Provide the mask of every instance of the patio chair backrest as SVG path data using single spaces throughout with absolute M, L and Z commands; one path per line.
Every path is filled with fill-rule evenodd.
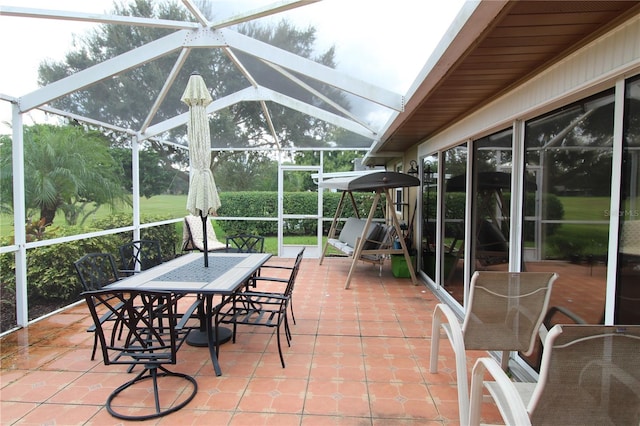
M 132 272 L 136 271 L 136 265 L 139 265 L 139 270 L 142 271 L 149 269 L 162 263 L 163 261 L 161 251 L 160 241 L 155 240 L 139 240 L 124 244 L 119 247 L 120 259 L 120 269 L 123 271 L 128 271 Z
M 291 296 L 293 292 L 294 287 L 297 275 L 299 271 L 301 262 L 304 256 L 305 248 L 302 248 L 297 255 L 290 275 L 288 281 L 287 286 L 284 293 L 285 296 Z
M 175 328 L 177 318 L 176 309 L 178 298 L 170 293 L 164 292 L 148 292 L 105 289 L 83 293 L 96 327 L 96 332 L 102 347 L 103 358 L 105 365 L 114 364 L 125 364 L 129 365 L 146 364 L 174 364 L 176 360 L 176 352 L 181 343 L 179 339 L 181 332 Z M 123 326 L 124 332 L 115 327 L 105 328 L 100 320 L 104 312 L 111 312 Z
M 640 325 L 627 326 L 577 325 L 556 325 L 548 334 L 545 345 L 539 380 L 527 409 L 530 414 L 532 424 L 565 424 L 636 425 L 640 424 Z
M 226 237 L 226 250 L 241 253 L 264 253 L 264 237 L 262 236 L 246 234 L 230 235 Z
M 466 350 L 490 350 L 519 351 L 528 354 L 533 350 L 538 331 L 547 309 L 553 283 L 558 276 L 553 272 L 504 272 L 476 271 L 472 277 L 468 304 L 462 328 Z
M 87 291 L 100 290 L 105 286 L 120 279 L 114 258 L 110 253 L 90 253 L 77 260 L 74 265 L 84 290 Z

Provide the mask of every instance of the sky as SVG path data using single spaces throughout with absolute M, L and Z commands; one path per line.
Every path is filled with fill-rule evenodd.
M 324 51 L 332 45 L 336 46 L 337 70 L 404 95 L 461 8 L 466 0 L 324 0 L 269 18 L 279 20 L 285 17 L 300 27 L 314 26 L 317 30 L 317 46 L 319 51 Z M 9 17 L 0 15 L 0 53 L 4 59 L 0 71 L 0 93 L 18 98 L 37 89 L 37 67 L 44 60 L 62 60 L 67 52 L 74 50 L 72 42 L 95 26 L 91 24 L 43 19 Z M 77 11 L 91 13 L 102 13 L 112 8 L 114 0 L 0 0 L 0 7 L 5 6 Z M 273 0 L 212 0 L 212 9 L 226 17 L 231 11 L 250 10 L 273 3 Z M 3 123 L 11 121 L 11 108 L 8 102 L 0 101 L 0 134 L 10 133 L 10 128 Z M 33 111 L 24 117 L 25 125 L 45 121 L 42 114 Z

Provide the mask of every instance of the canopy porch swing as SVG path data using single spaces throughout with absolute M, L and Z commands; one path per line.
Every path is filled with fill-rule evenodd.
M 388 214 L 390 205 L 393 201 L 391 189 L 407 187 L 415 187 L 420 185 L 419 179 L 404 173 L 385 171 L 370 172 L 355 176 L 331 178 L 317 183 L 320 187 L 337 190 L 342 192 L 319 262 L 322 263 L 330 246 L 334 247 L 353 258 L 345 284 L 345 289 L 349 288 L 352 277 L 358 262 L 362 261 L 382 265 L 386 256 L 394 254 L 403 254 L 414 286 L 418 284 L 417 278 L 405 240 L 404 240 L 399 220 L 395 213 Z M 366 220 L 360 218 L 353 192 L 376 192 Z M 356 216 L 348 218 L 338 234 L 339 226 L 347 197 L 351 203 Z M 384 225 L 380 225 L 374 222 L 375 211 L 382 200 L 384 204 Z M 393 243 L 396 235 L 400 247 Z

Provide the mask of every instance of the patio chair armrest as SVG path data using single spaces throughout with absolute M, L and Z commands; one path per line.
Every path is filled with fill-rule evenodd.
M 197 298 L 195 302 L 191 304 L 187 310 L 183 313 L 175 328 L 177 329 L 175 330 L 180 330 L 184 328 L 187 322 L 192 316 L 195 310 L 202 305 L 202 299 L 198 298 Z
M 440 327 L 442 327 L 450 341 L 456 355 L 456 361 L 458 365 L 465 365 L 466 363 L 464 339 L 460 322 L 454 311 L 446 304 L 441 303 L 436 305 L 433 312 L 432 326 L 430 372 L 437 373 L 437 357 L 439 346 Z
M 506 425 L 519 425 L 524 426 L 531 425 L 530 419 L 525 404 L 516 386 L 507 375 L 499 364 L 493 359 L 488 357 L 478 358 L 473 368 L 471 384 L 469 415 L 468 424 L 472 426 L 476 426 L 480 424 L 480 414 L 482 401 L 484 400 L 483 389 L 486 385 L 504 420 Z M 485 373 L 492 377 L 494 381 L 485 381 Z M 464 423 L 463 418 L 460 423 Z M 533 384 L 525 384 L 530 385 L 536 386 Z
M 258 282 L 262 282 L 267 283 L 267 282 L 284 284 L 285 286 L 288 282 L 288 279 L 284 278 L 271 277 L 255 276 L 254 277 L 250 277 L 248 282 L 248 286 L 255 288 L 258 286 Z
M 552 318 L 558 313 L 568 318 L 577 324 L 585 324 L 587 323 L 584 319 L 567 308 L 562 306 L 551 306 L 548 310 L 544 318 L 543 322 L 549 329 L 551 322 Z
M 256 277 L 251 277 L 250 280 L 255 282 L 259 281 L 274 282 L 283 283 L 287 283 L 289 279 L 285 278 L 272 277 L 258 276 L 254 276 Z
M 264 265 L 259 269 L 268 269 L 266 268 L 274 269 L 291 270 L 294 268 L 290 266 L 278 265 Z
M 110 311 L 105 313 L 99 318 L 99 322 L 102 324 L 107 321 L 111 319 L 114 313 Z M 96 328 L 96 324 L 92 324 L 87 330 L 87 332 L 95 332 Z M 118 303 L 114 308 L 118 310 L 123 306 L 123 303 Z
M 267 298 L 281 300 L 285 300 L 289 299 L 289 296 L 285 295 L 286 294 L 267 292 L 243 292 L 238 294 L 239 297 L 244 298 L 249 297 L 263 298 Z

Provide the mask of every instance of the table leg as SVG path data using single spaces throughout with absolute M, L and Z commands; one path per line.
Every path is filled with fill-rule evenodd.
M 187 344 L 191 346 L 200 347 L 207 347 L 208 345 L 207 325 L 206 323 L 207 319 L 204 311 L 205 307 L 202 303 L 198 309 L 198 315 L 200 322 L 200 326 L 198 330 L 192 330 L 187 338 Z M 232 331 L 227 328 L 223 327 L 219 329 L 218 335 L 220 344 L 223 344 L 232 339 Z
M 207 295 L 205 300 L 206 308 L 206 333 L 210 355 L 216 376 L 221 376 L 222 374 L 217 356 L 219 332 L 219 328 L 216 323 L 215 325 L 213 301 L 213 295 Z

